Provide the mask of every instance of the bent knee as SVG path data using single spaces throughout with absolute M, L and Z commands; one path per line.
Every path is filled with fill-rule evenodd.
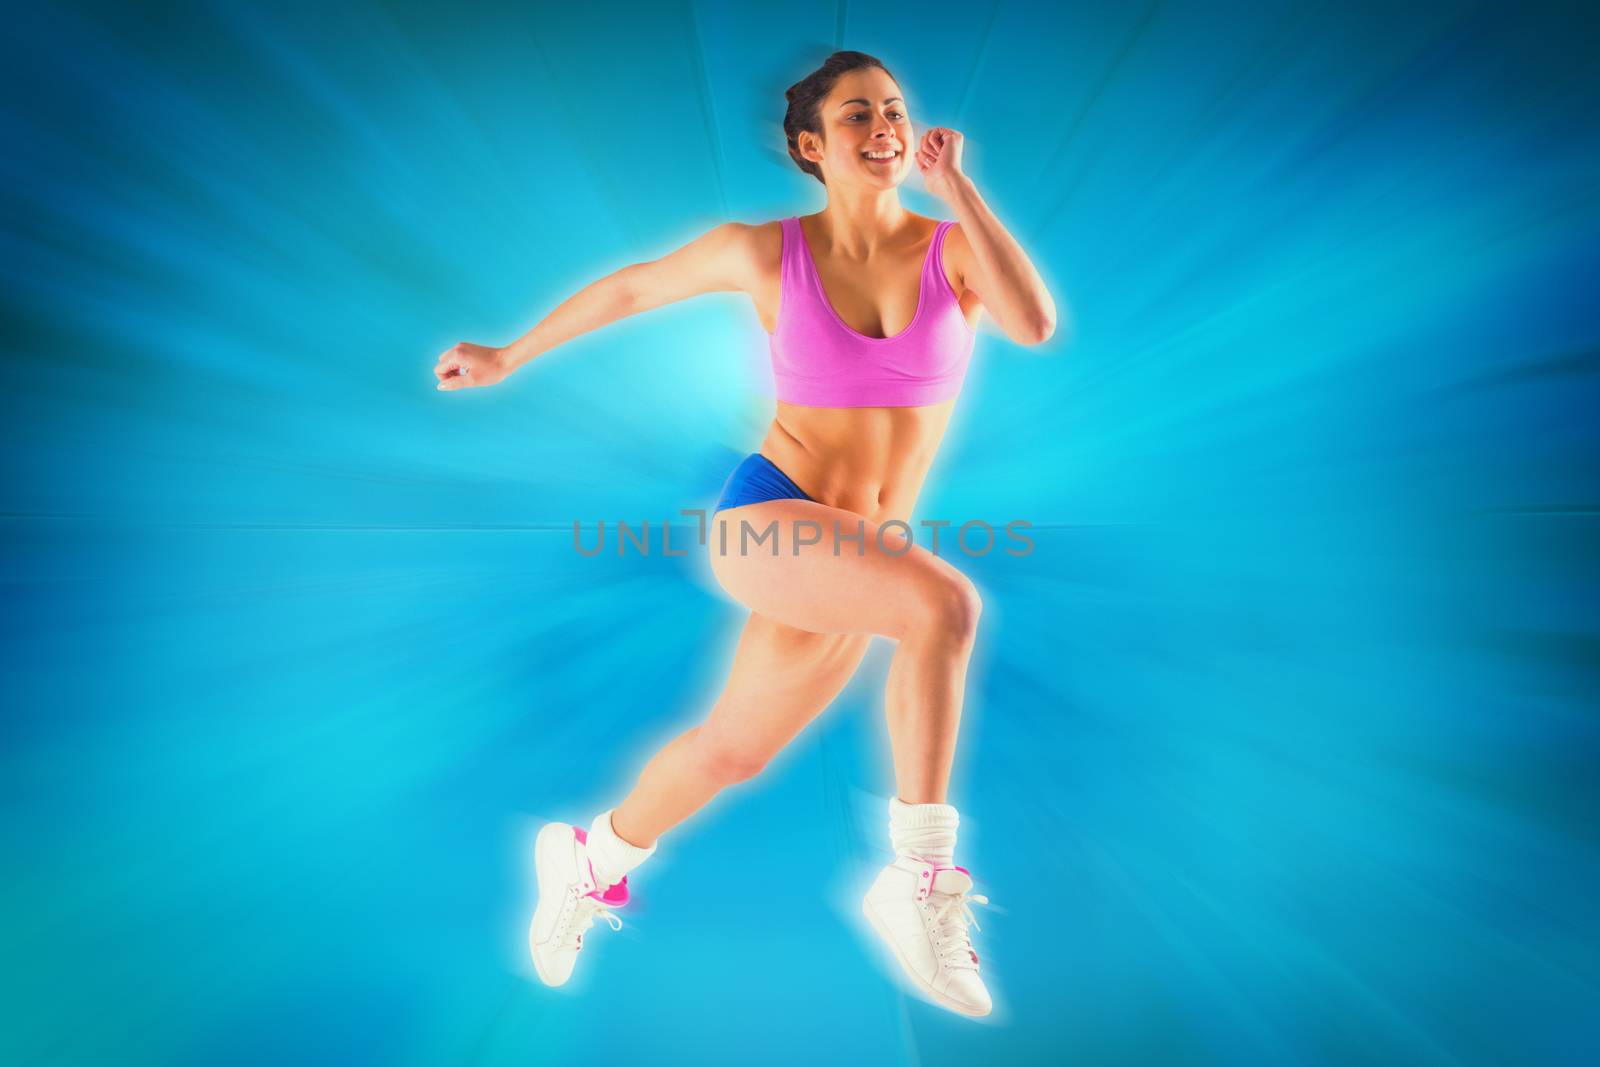
M 699 762 L 707 776 L 713 781 L 723 785 L 738 783 L 759 775 L 770 760 L 770 754 L 755 752 L 701 728 L 696 736 L 696 746 Z
M 913 630 L 936 633 L 943 637 L 969 642 L 975 637 L 983 606 L 981 596 L 975 584 L 960 572 L 952 570 L 941 580 L 930 583 L 924 590 L 916 609 L 916 617 L 910 625 Z

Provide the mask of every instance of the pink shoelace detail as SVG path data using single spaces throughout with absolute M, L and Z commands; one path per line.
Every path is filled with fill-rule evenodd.
M 912 857 L 924 866 L 917 891 L 918 899 L 925 900 L 936 894 L 949 899 L 939 904 L 934 916 L 935 928 L 942 937 L 956 943 L 970 954 L 974 969 L 981 963 L 967 933 L 966 924 L 970 923 L 975 930 L 981 928 L 968 906 L 969 902 L 988 905 L 988 897 L 978 894 L 936 892 L 931 887 L 940 871 L 959 871 L 971 878 L 970 870 L 961 866 L 945 864 L 926 857 Z
M 598 888 L 582 895 L 580 909 L 588 908 L 590 913 L 584 917 L 575 941 L 575 951 L 581 951 L 583 946 L 583 932 L 597 915 L 615 930 L 619 930 L 622 925 L 621 919 L 611 913 L 610 908 L 623 906 L 629 901 L 630 893 L 625 875 L 620 882 L 603 890 Z M 573 825 L 574 834 L 579 843 L 586 844 L 587 832 L 581 827 Z M 588 867 L 588 883 L 595 886 L 599 884 L 592 865 L 585 856 L 585 861 Z M 594 901 L 584 905 L 583 900 Z

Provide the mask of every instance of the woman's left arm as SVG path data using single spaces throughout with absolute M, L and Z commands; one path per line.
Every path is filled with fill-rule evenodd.
M 1044 342 L 1053 334 L 1056 323 L 1056 307 L 1033 263 L 984 202 L 971 178 L 961 172 L 962 135 L 950 129 L 937 127 L 927 131 L 915 158 L 929 192 L 945 200 L 960 225 L 958 235 L 966 240 L 954 257 L 965 287 L 973 291 L 1007 336 L 1017 343 L 1031 345 Z

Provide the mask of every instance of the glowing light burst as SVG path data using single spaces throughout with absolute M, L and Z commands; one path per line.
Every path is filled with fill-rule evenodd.
M 1594 22 L 1575 7 L 1142 4 L 960 6 L 653 4 L 473 11 L 356 3 L 287 11 L 275 6 L 48 5 L 18 17 L 0 47 L 6 347 L 3 830 L 13 864 L 1 889 L 5 1062 L 620 1062 L 717 1036 L 718 1056 L 786 1063 L 837 1046 L 886 1062 L 1580 1062 L 1600 1054 L 1584 1012 L 1600 992 L 1596 916 L 1597 595 L 1600 217 Z M 521 958 L 532 827 L 615 804 L 656 746 L 705 715 L 741 622 L 699 559 L 575 554 L 571 522 L 684 520 L 758 442 L 771 405 L 762 334 L 746 301 L 728 295 L 659 310 L 573 342 L 497 389 L 440 396 L 431 387 L 432 357 L 454 340 L 505 343 L 584 283 L 682 244 L 714 223 L 815 211 L 823 191 L 773 141 L 784 87 L 824 56 L 828 41 L 881 55 L 905 85 L 914 121 L 963 129 L 978 185 L 1039 265 L 1063 313 L 1055 340 L 1024 351 L 987 328 L 919 517 L 1032 521 L 1034 554 L 959 560 L 986 595 L 956 777 L 962 857 L 995 905 L 976 940 L 1002 1011 L 978 1028 L 901 995 L 846 917 L 886 841 L 885 647 L 790 752 L 667 840 L 640 877 L 632 923 L 586 942 L 587 996 L 531 986 Z M 911 208 L 946 215 L 912 180 Z

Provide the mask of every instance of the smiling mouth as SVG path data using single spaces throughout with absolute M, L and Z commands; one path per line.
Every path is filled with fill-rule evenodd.
M 893 155 L 882 158 L 874 158 L 866 153 L 861 154 L 863 159 L 870 163 L 887 164 L 891 164 L 897 162 L 902 153 L 896 150 Z

